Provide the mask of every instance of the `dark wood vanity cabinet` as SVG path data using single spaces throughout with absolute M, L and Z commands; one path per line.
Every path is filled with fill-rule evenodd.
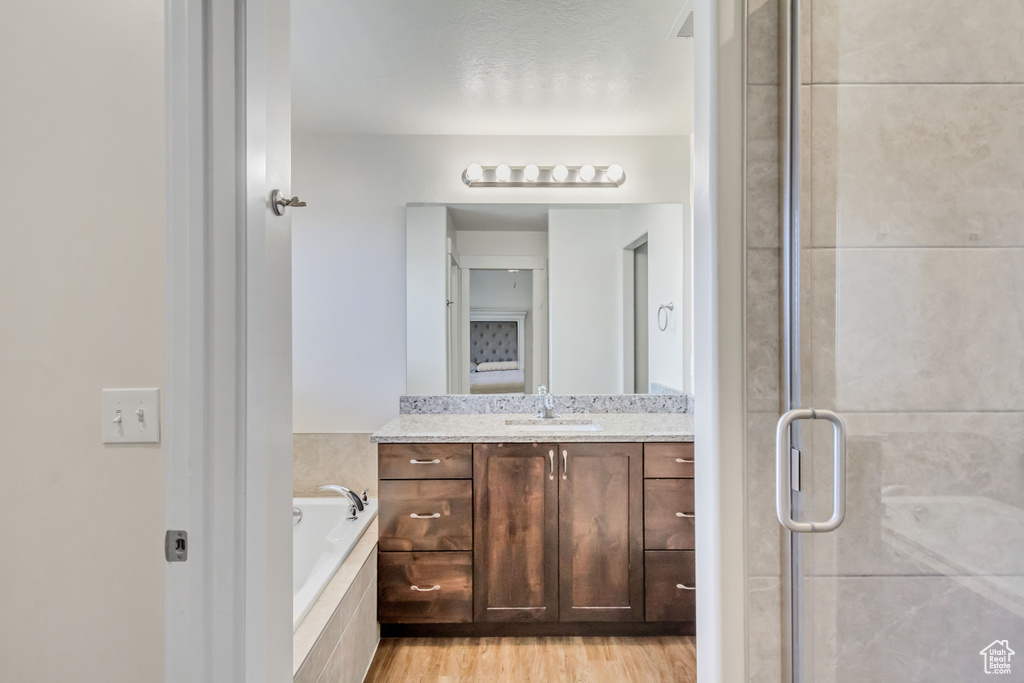
M 559 477 L 559 617 L 561 621 L 587 622 L 598 621 L 643 621 L 643 532 L 641 516 L 643 506 L 642 444 L 573 443 L 559 446 L 563 469 Z
M 642 445 L 638 444 L 571 444 L 479 444 L 474 447 L 475 534 L 474 585 L 476 621 L 557 621 L 566 622 L 643 621 Z
M 695 550 L 695 528 L 694 481 L 693 477 L 694 451 L 692 442 L 671 444 L 645 444 L 644 484 L 645 568 L 645 620 L 649 622 L 694 622 L 696 618 Z
M 566 629 L 603 629 L 600 633 L 692 633 L 695 611 L 693 532 L 693 444 L 575 443 L 381 444 L 379 451 L 380 491 L 378 613 L 381 624 L 448 624 L 466 627 L 451 634 L 498 635 L 591 632 Z M 395 629 L 392 634 L 437 634 L 435 626 L 423 632 Z
M 482 622 L 556 621 L 558 617 L 558 480 L 555 473 L 557 446 L 550 444 L 479 444 L 474 446 L 474 595 L 476 620 Z

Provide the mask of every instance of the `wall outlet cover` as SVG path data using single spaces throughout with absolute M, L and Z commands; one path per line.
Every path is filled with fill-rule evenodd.
M 103 443 L 160 443 L 160 420 L 159 389 L 153 388 L 143 389 L 103 389 Z

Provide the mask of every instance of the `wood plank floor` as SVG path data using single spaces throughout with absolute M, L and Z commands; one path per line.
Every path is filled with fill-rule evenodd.
M 645 683 L 666 682 L 692 683 L 696 681 L 696 653 L 694 637 L 673 636 L 669 637 L 550 637 L 382 639 L 366 678 L 366 683 L 394 682 L 427 683 L 445 683 L 539 681 L 582 683 L 627 682 Z

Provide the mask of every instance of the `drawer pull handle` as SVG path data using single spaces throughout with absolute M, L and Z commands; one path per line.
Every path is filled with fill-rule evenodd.
M 695 460 L 691 459 L 676 458 L 675 461 L 677 463 L 693 464 Z
M 413 513 L 409 516 L 414 519 L 436 519 L 441 517 L 440 513 L 424 514 Z
M 555 475 L 554 472 L 555 466 L 554 462 L 555 456 L 555 452 L 553 449 L 549 451 L 550 468 L 549 471 L 549 480 L 554 480 Z
M 435 585 L 429 588 L 422 588 L 415 585 L 411 585 L 411 590 L 422 592 L 440 591 L 440 585 Z
M 676 584 L 676 588 L 679 589 L 689 590 L 692 591 L 697 589 L 695 587 L 687 586 L 683 584 L 679 583 L 681 584 Z
M 440 459 L 425 460 L 411 459 L 409 464 L 438 464 L 441 462 Z
M 563 468 L 562 480 L 567 480 L 568 464 L 568 459 L 567 450 L 562 450 Z
M 690 514 L 682 512 L 679 512 L 675 513 L 677 517 L 688 518 L 694 518 L 695 516 L 694 514 Z

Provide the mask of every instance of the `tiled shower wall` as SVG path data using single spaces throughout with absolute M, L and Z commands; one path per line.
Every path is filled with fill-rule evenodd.
M 747 443 L 748 655 L 750 681 L 757 683 L 777 683 L 781 680 L 780 535 L 774 509 L 774 427 L 780 412 L 780 292 L 779 159 L 778 72 L 778 0 L 749 0 L 747 41 L 746 294 Z
M 847 520 L 837 533 L 815 538 L 806 562 L 805 590 L 815 629 L 808 654 L 815 682 L 972 680 L 982 673 L 980 650 L 994 639 L 1024 633 L 1024 536 L 1024 274 L 1024 49 L 1024 4 L 1017 0 L 926 2 L 922 0 L 806 0 L 802 4 L 802 154 L 804 403 L 840 410 L 850 426 Z M 751 681 L 779 681 L 779 537 L 773 502 L 773 427 L 779 411 L 779 311 L 777 2 L 752 0 L 748 4 L 747 205 L 748 523 Z M 809 472 L 826 499 L 829 467 Z M 829 457 L 814 433 L 806 450 Z

